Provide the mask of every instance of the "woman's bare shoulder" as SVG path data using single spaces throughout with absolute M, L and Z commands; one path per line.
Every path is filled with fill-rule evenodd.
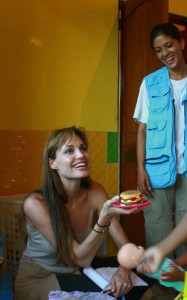
M 33 192 L 26 196 L 26 197 L 23 204 L 24 209 L 25 213 L 26 211 L 31 209 L 33 210 L 46 207 L 46 205 L 42 195 L 41 194 L 36 192 Z
M 91 199 L 93 204 L 95 203 L 97 207 L 99 203 L 99 206 L 103 203 L 108 199 L 108 196 L 105 189 L 104 188 L 100 183 L 93 181 L 90 187 L 89 196 L 90 194 L 90 199 Z
M 95 193 L 105 193 L 106 195 L 106 192 L 103 186 L 99 183 L 95 181 L 92 181 L 91 185 L 90 186 L 90 192 Z
M 26 198 L 23 205 L 23 209 L 25 214 L 27 218 L 35 227 L 40 228 L 44 225 L 42 224 L 49 224 L 50 222 L 50 218 L 48 208 L 41 194 L 37 193 L 34 192 L 34 193 L 29 194 Z

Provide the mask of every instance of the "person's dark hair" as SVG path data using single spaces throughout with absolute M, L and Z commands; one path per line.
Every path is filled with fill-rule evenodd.
M 154 44 L 154 39 L 160 35 L 164 35 L 169 36 L 179 41 L 180 41 L 182 37 L 181 33 L 177 27 L 174 24 L 170 23 L 162 23 L 152 28 L 150 36 L 150 40 L 151 48 L 154 49 L 153 42 Z
M 49 211 L 51 218 L 55 236 L 56 242 L 56 249 L 58 262 L 68 264 L 66 265 L 76 266 L 76 258 L 74 254 L 72 245 L 73 239 L 76 239 L 72 230 L 66 206 L 68 200 L 66 192 L 63 186 L 62 182 L 58 173 L 55 169 L 51 169 L 50 164 L 50 160 L 55 160 L 57 151 L 60 150 L 64 143 L 73 136 L 78 135 L 85 145 L 88 146 L 88 142 L 86 134 L 84 128 L 78 128 L 73 126 L 67 128 L 59 129 L 52 132 L 47 141 L 44 149 L 43 156 L 42 183 L 41 190 L 36 190 L 31 193 L 39 194 L 45 201 Z M 86 189 L 90 186 L 91 182 L 90 176 L 81 180 L 81 187 Z M 23 208 L 19 217 L 22 219 L 22 225 L 25 220 L 24 218 Z

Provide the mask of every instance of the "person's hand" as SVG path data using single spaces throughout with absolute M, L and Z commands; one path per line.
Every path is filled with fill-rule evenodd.
M 138 170 L 138 189 L 140 190 L 143 195 L 150 197 L 152 196 L 151 191 L 151 186 L 150 182 L 149 177 L 145 169 L 143 168 L 140 170 Z
M 152 273 L 156 272 L 159 267 L 161 264 L 164 258 L 164 256 L 161 250 L 156 246 L 154 246 L 147 249 L 144 254 L 144 262 L 137 268 L 138 272 L 145 273 Z
M 129 208 L 127 209 L 115 207 L 112 205 L 117 202 L 118 203 L 120 199 L 120 196 L 116 196 L 109 200 L 108 200 L 105 202 L 101 211 L 101 213 L 106 214 L 111 216 L 116 215 L 129 215 L 133 213 L 136 213 L 142 210 L 143 208 L 139 207 L 141 208 L 135 207 L 137 208 Z
M 98 223 L 103 226 L 110 223 L 113 216 L 116 215 L 129 215 L 133 213 L 136 213 L 142 210 L 143 209 L 142 207 L 138 208 L 139 207 L 125 209 L 118 207 L 113 206 L 114 203 L 119 203 L 120 197 L 118 196 L 116 196 L 109 200 L 105 201 L 99 215 Z
M 185 272 L 178 269 L 178 268 L 171 264 L 169 264 L 169 267 L 170 271 L 162 271 L 160 275 L 160 279 L 164 281 L 171 281 L 169 282 L 178 281 L 184 281 L 184 278 Z
M 127 269 L 120 266 L 119 266 L 117 270 L 114 274 L 111 280 L 112 289 L 111 290 L 111 291 L 107 293 L 110 294 L 117 298 L 128 293 L 133 287 L 133 284 L 130 276 L 131 272 L 131 271 Z

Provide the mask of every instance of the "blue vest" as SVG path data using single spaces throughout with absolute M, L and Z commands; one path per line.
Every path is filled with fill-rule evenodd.
M 164 188 L 173 185 L 176 180 L 176 160 L 175 137 L 175 113 L 174 102 L 171 83 L 167 67 L 164 67 L 145 77 L 145 81 L 149 99 L 149 115 L 146 128 L 146 148 L 145 167 L 149 176 L 151 184 L 153 188 Z M 187 150 L 185 145 L 183 172 L 184 176 L 187 177 Z M 185 107 L 185 116 L 187 116 L 187 107 L 186 103 L 187 99 L 187 91 L 182 103 Z M 185 141 L 187 137 L 187 130 L 185 130 Z

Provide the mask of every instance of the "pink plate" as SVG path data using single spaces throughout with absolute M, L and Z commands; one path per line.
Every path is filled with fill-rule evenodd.
M 113 203 L 113 207 L 121 208 L 126 209 L 130 209 L 139 207 L 137 208 L 140 208 L 145 207 L 149 205 L 150 205 L 151 201 L 149 200 L 143 200 L 143 203 L 139 204 L 135 204 L 126 206 L 120 204 L 119 202 Z

